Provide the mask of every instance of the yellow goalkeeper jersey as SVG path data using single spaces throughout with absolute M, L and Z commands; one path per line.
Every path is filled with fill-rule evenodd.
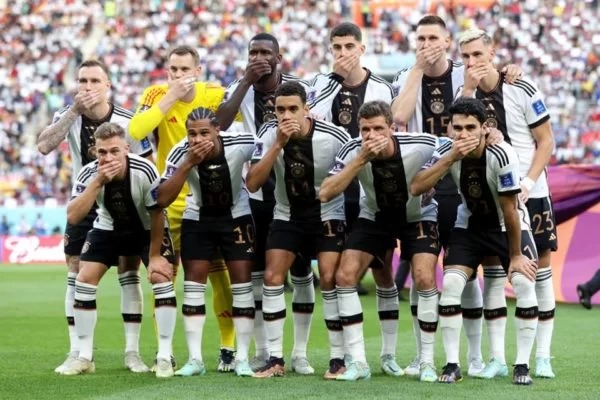
M 129 125 L 129 134 L 138 140 L 153 133 L 157 142 L 157 166 L 160 173 L 164 172 L 167 157 L 171 149 L 186 136 L 185 122 L 189 113 L 195 108 L 202 107 L 216 111 L 223 100 L 225 89 L 217 84 L 202 82 L 196 82 L 196 95 L 192 102 L 187 103 L 179 100 L 171 108 L 168 113 L 163 114 L 157 104 L 166 93 L 168 89 L 168 84 L 160 84 L 151 86 L 145 89 L 143 93 L 135 114 Z M 182 210 L 185 204 L 185 198 L 189 191 L 189 187 L 186 183 L 172 205 Z

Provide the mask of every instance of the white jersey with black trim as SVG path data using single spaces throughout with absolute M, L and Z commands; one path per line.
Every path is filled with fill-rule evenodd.
M 505 142 L 494 145 L 486 146 L 483 156 L 477 159 L 465 158 L 454 163 L 449 170 L 453 179 L 459 190 L 462 201 L 458 208 L 457 217 L 454 227 L 480 231 L 488 230 L 493 231 L 506 231 L 502 209 L 499 200 L 499 196 L 520 194 L 519 162 L 518 157 L 512 146 Z M 525 205 L 517 198 L 517 206 L 521 230 L 530 230 L 529 216 Z M 452 149 L 452 140 L 446 139 L 436 150 L 431 160 L 424 168 L 433 164 Z
M 437 138 L 433 135 L 421 133 L 392 134 L 396 150 L 394 156 L 385 160 L 373 160 L 367 163 L 362 167 L 357 176 L 361 185 L 363 194 L 360 199 L 360 217 L 375 221 L 381 212 L 385 219 L 385 211 L 389 214 L 405 213 L 407 221 L 396 221 L 400 224 L 422 221 L 437 221 L 437 203 L 433 201 L 423 207 L 421 203 L 422 195 L 416 196 L 411 195 L 409 188 L 414 177 L 431 158 L 437 146 Z M 330 170 L 329 175 L 336 175 L 361 153 L 362 139 L 358 137 L 351 140 L 338 153 L 334 167 Z
M 498 84 L 492 92 L 486 92 L 478 88 L 475 92 L 475 97 L 480 99 L 485 103 L 487 115 L 487 124 L 495 127 L 503 133 L 506 139 L 513 147 L 518 155 L 520 166 L 520 178 L 526 177 L 531 167 L 536 149 L 536 142 L 531 130 L 549 120 L 550 116 L 544 101 L 543 95 L 537 87 L 535 83 L 528 78 L 523 77 L 510 84 L 505 82 L 504 76 L 501 72 Z M 549 191 L 547 170 L 544 170 L 538 178 L 535 185 L 529 193 L 529 198 L 541 198 L 549 196 Z
M 93 130 L 83 124 L 84 117 L 80 114 L 69 128 L 66 137 L 72 162 L 72 177 L 77 176 L 83 165 L 96 159 L 91 155 L 87 156 L 85 160 L 82 156 L 83 151 L 86 155 L 90 153 L 90 149 L 82 149 L 82 143 L 87 143 L 93 135 L 97 126 L 93 126 Z M 132 112 L 122 107 L 113 104 L 110 117 L 106 121 L 118 124 L 128 132 L 128 128 L 130 121 L 133 116 Z M 152 153 L 152 148 L 149 139 L 145 138 L 139 141 L 135 140 L 126 134 L 126 140 L 130 147 L 129 152 L 145 158 Z M 56 123 L 72 106 L 67 106 L 54 114 L 52 123 Z M 82 138 L 83 135 L 87 135 L 87 138 Z M 89 147 L 93 147 L 93 142 Z
M 273 167 L 276 178 L 274 219 L 289 221 L 310 222 L 315 219 L 323 221 L 335 219 L 340 220 L 345 220 L 344 206 L 344 198 L 343 193 L 326 203 L 320 203 L 318 196 L 321 184 L 334 164 L 336 155 L 343 145 L 350 140 L 349 134 L 343 129 L 325 121 L 311 119 L 312 123 L 310 132 L 307 137 L 295 140 L 291 139 L 280 153 Z M 277 140 L 277 122 L 273 121 L 263 125 L 258 134 L 255 151 L 252 157 L 253 164 L 259 162 Z
M 242 172 L 245 164 L 250 160 L 255 147 L 255 136 L 251 133 L 236 132 L 232 133 L 220 132 L 220 139 L 222 143 L 222 153 L 217 157 L 202 163 L 191 169 L 186 178 L 192 193 L 186 197 L 186 205 L 183 216 L 184 219 L 201 221 L 205 218 L 222 216 L 226 217 L 237 218 L 251 213 L 248 200 L 248 192 L 242 177 Z M 189 147 L 188 138 L 186 137 L 171 149 L 166 161 L 166 168 L 161 180 L 169 179 L 185 161 Z
M 448 110 L 458 92 L 464 84 L 464 73 L 465 69 L 463 63 L 448 60 L 448 68 L 446 72 L 438 77 L 423 76 L 420 83 L 417 95 L 416 103 L 414 112 L 407 124 L 407 131 L 412 132 L 424 132 L 440 136 L 445 135 L 448 126 L 450 122 L 450 115 Z M 407 68 L 398 72 L 394 78 L 392 85 L 394 92 L 394 101 L 405 84 L 411 68 Z
M 158 187 L 160 182 L 158 171 L 154 164 L 142 157 L 129 153 L 127 157 L 128 168 L 126 181 L 130 184 L 119 196 L 124 198 L 112 199 L 113 205 L 120 208 L 122 212 L 131 212 L 128 206 L 132 204 L 144 230 L 150 230 L 151 222 L 150 210 L 158 207 L 157 202 Z M 99 193 L 96 199 L 97 209 L 97 217 L 93 224 L 93 228 L 109 231 L 114 231 L 114 221 L 107 207 L 105 196 L 106 184 Z M 72 189 L 72 198 L 78 197 L 97 176 L 98 162 L 97 160 L 86 165 L 80 170 Z

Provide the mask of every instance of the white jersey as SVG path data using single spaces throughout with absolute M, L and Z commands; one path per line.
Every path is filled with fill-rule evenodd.
M 543 95 L 532 81 L 526 78 L 517 79 L 513 85 L 505 82 L 504 76 L 501 72 L 497 87 L 492 92 L 485 92 L 480 89 L 476 90 L 475 97 L 481 99 L 485 104 L 488 116 L 486 123 L 500 130 L 503 134 L 506 141 L 512 145 L 518 156 L 520 164 L 520 177 L 525 178 L 531 167 L 536 148 L 536 143 L 531 130 L 549 120 L 550 116 L 544 102 Z M 549 190 L 546 170 L 544 170 L 529 193 L 529 198 L 541 198 L 549 196 Z
M 316 97 L 314 101 L 309 103 L 311 113 L 320 119 L 331 122 L 338 126 L 342 127 L 354 138 L 359 136 L 358 123 L 358 109 L 366 102 L 378 100 L 391 104 L 393 93 L 391 85 L 382 78 L 367 71 L 367 75 L 364 81 L 355 87 L 350 87 L 343 84 L 343 78 L 334 73 L 316 75 L 311 82 L 316 91 Z
M 306 138 L 295 140 L 289 140 L 280 153 L 273 167 L 276 178 L 274 219 L 289 221 L 308 222 L 332 220 L 345 220 L 344 205 L 343 193 L 326 203 L 321 203 L 319 199 L 319 191 L 323 180 L 327 177 L 329 170 L 333 167 L 337 153 L 350 138 L 344 130 L 328 122 L 312 119 L 311 130 Z M 274 144 L 277 138 L 277 124 L 275 120 L 264 125 L 259 132 L 254 153 L 251 159 L 253 163 L 259 162 L 262 158 Z
M 72 176 L 76 177 L 83 166 L 95 160 L 95 141 L 94 134 L 98 126 L 105 122 L 111 122 L 120 125 L 127 132 L 130 121 L 134 114 L 118 105 L 112 105 L 111 110 L 107 116 L 101 120 L 91 120 L 82 115 L 77 118 L 69 128 L 66 138 L 68 142 L 70 155 L 72 160 Z M 153 153 L 150 141 L 146 138 L 139 141 L 132 139 L 128 134 L 126 139 L 130 147 L 129 152 L 145 157 Z M 71 107 L 67 106 L 54 114 L 52 123 L 56 123 Z
M 433 201 L 422 208 L 421 204 L 422 196 L 411 196 L 409 188 L 414 177 L 431 158 L 437 146 L 437 139 L 433 135 L 412 133 L 406 134 L 392 134 L 396 151 L 390 159 L 382 160 L 373 160 L 367 163 L 362 167 L 357 176 L 364 194 L 360 200 L 360 213 L 359 217 L 368 219 L 376 222 L 393 218 L 400 224 L 404 224 L 408 222 L 437 221 L 437 203 Z M 362 139 L 358 137 L 351 140 L 338 153 L 334 167 L 330 170 L 330 175 L 336 175 L 361 153 Z
M 486 146 L 483 156 L 479 159 L 465 158 L 454 163 L 449 170 L 454 181 L 458 187 L 463 202 L 459 205 L 455 227 L 478 231 L 506 231 L 502 209 L 499 200 L 499 196 L 515 195 L 520 192 L 519 163 L 515 150 L 507 142 L 502 142 L 496 145 Z M 530 230 L 528 210 L 521 201 L 517 200 L 521 230 Z M 448 138 L 436 151 L 432 159 L 427 165 L 431 165 L 452 150 L 452 141 Z
M 464 85 L 464 64 L 448 60 L 448 68 L 446 72 L 440 76 L 436 77 L 423 76 L 420 83 L 414 112 L 407 124 L 407 131 L 412 132 L 424 132 L 440 136 L 445 135 L 450 121 L 450 115 L 448 110 L 460 88 Z M 392 83 L 395 100 L 405 84 L 411 69 L 406 69 L 399 72 L 395 77 Z
M 242 176 L 244 166 L 251 158 L 255 146 L 254 135 L 250 133 L 233 133 L 229 134 L 221 132 L 219 137 L 222 147 L 222 153 L 215 158 L 201 163 L 190 170 L 186 179 L 192 192 L 186 199 L 186 205 L 182 219 L 201 221 L 210 219 L 235 218 L 250 214 L 248 195 Z M 189 146 L 187 137 L 172 148 L 167 158 L 165 171 L 161 180 L 169 179 L 183 163 L 186 159 Z
M 158 207 L 157 202 L 157 192 L 160 181 L 158 171 L 153 163 L 137 155 L 129 153 L 127 157 L 127 171 L 125 180 L 119 182 L 115 181 L 105 184 L 98 194 L 96 201 L 98 207 L 97 211 L 98 215 L 94 222 L 93 227 L 100 230 L 124 232 L 136 232 L 150 230 L 151 218 L 148 210 Z M 74 198 L 80 195 L 93 180 L 97 178 L 98 161 L 94 161 L 81 168 L 72 189 L 72 197 Z

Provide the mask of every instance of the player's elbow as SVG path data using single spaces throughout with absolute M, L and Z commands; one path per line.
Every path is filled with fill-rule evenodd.
M 246 182 L 246 186 L 247 190 L 251 193 L 255 193 L 260 189 L 260 185 L 257 184 L 256 180 L 251 178 L 252 177 L 247 177 Z
M 321 203 L 326 203 L 332 200 L 334 196 L 334 194 L 330 187 L 324 182 L 319 191 L 319 196 L 318 196 Z
M 67 206 L 67 223 L 71 225 L 76 225 L 80 223 L 83 218 L 81 215 L 81 213 L 77 212 L 75 208 L 71 206 Z
M 414 179 L 410 186 L 410 192 L 412 196 L 418 196 L 426 192 L 431 188 L 426 186 L 423 181 L 418 179 Z
M 158 189 L 157 199 L 156 200 L 157 206 L 161 209 L 167 208 L 174 200 L 174 199 L 162 185 L 160 185 Z
M 140 140 L 144 139 L 147 135 L 147 132 L 144 131 L 140 125 L 136 120 L 136 116 L 134 116 L 131 121 L 128 128 L 128 132 L 130 136 L 131 137 L 136 140 Z
M 37 150 L 44 156 L 49 154 L 51 150 L 48 147 L 45 142 L 41 141 L 38 141 L 37 146 Z

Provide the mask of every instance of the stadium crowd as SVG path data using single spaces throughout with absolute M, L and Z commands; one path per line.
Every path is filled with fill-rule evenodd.
M 247 40 L 259 31 L 272 32 L 279 38 L 284 56 L 283 70 L 307 78 L 327 69 L 332 59 L 327 47 L 327 32 L 334 24 L 351 17 L 350 1 L 291 1 L 229 0 L 220 2 L 183 0 L 153 1 L 138 0 L 93 2 L 70 0 L 59 6 L 54 2 L 14 0 L 8 2 L 0 14 L 3 30 L 0 42 L 0 204 L 10 197 L 22 202 L 42 203 L 51 197 L 61 202 L 67 201 L 70 183 L 69 162 L 66 148 L 47 157 L 38 154 L 34 144 L 39 118 L 46 120 L 58 109 L 72 101 L 64 77 L 68 69 L 80 61 L 83 43 L 95 27 L 103 31 L 91 52 L 104 60 L 110 67 L 114 102 L 130 109 L 135 107 L 143 87 L 164 79 L 164 59 L 167 49 L 175 43 L 196 46 L 200 52 L 205 79 L 227 85 L 243 73 Z M 598 163 L 600 159 L 600 51 L 600 26 L 596 24 L 599 14 L 597 1 L 580 2 L 529 0 L 524 2 L 503 0 L 486 12 L 470 8 L 440 9 L 436 12 L 447 21 L 452 32 L 456 33 L 473 26 L 484 26 L 495 31 L 494 39 L 501 45 L 497 54 L 499 63 L 512 62 L 521 66 L 526 74 L 533 77 L 545 94 L 553 116 L 553 127 L 557 148 L 552 163 Z M 375 26 L 366 28 L 367 51 L 379 54 L 405 54 L 413 51 L 412 27 L 424 10 L 382 10 Z

